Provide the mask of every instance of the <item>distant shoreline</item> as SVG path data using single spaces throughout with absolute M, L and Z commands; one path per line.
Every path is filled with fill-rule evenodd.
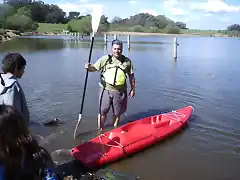
M 154 33 L 138 32 L 128 32 L 114 31 L 110 31 L 108 32 L 102 32 L 102 34 L 112 35 L 116 34 L 117 35 L 123 35 L 127 36 L 125 35 L 142 36 L 196 36 L 213 37 L 228 37 L 226 36 L 221 34 L 220 36 L 220 34 L 216 35 L 210 35 L 198 33 L 190 33 L 192 34 L 188 33 L 176 34 L 158 33 Z
M 115 34 L 120 35 L 130 35 L 145 36 L 153 36 L 151 35 L 160 36 L 198 36 L 200 35 L 190 34 L 174 34 L 158 33 L 154 33 L 138 32 L 129 32 L 125 31 L 127 32 L 117 31 L 111 31 L 107 32 L 102 32 L 102 34 L 113 35 Z

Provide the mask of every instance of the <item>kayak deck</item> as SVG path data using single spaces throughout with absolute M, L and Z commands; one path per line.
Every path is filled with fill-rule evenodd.
M 127 124 L 115 129 L 109 131 L 96 137 L 89 141 L 85 143 L 81 144 L 76 147 L 72 148 L 72 156 L 76 159 L 82 162 L 85 166 L 90 168 L 94 168 L 99 166 L 116 160 L 122 158 L 126 156 L 142 150 L 151 145 L 169 136 L 177 131 L 182 128 L 189 118 L 191 114 L 193 109 L 190 105 L 179 110 L 157 115 L 152 116 L 141 119 Z

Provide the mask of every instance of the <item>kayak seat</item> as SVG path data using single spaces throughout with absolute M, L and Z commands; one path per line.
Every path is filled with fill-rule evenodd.
M 148 137 L 152 136 L 155 130 L 153 126 L 152 128 L 152 125 L 136 124 L 129 124 L 131 125 L 123 126 L 123 127 L 118 129 L 118 130 L 111 131 L 110 133 L 100 135 L 101 140 L 105 146 L 122 148 L 128 145 L 132 144 Z
M 155 129 L 151 126 L 153 125 L 136 124 L 135 123 L 133 128 L 132 126 L 130 129 L 126 126 L 121 128 L 120 127 L 121 131 L 120 133 L 125 137 L 120 140 L 123 147 L 134 143 L 146 138 L 152 136 L 152 135 L 155 131 Z
M 170 124 L 170 120 L 166 121 L 162 121 L 158 123 L 154 124 L 154 128 L 159 128 L 167 126 L 171 125 Z
M 161 115 L 155 115 L 157 116 L 152 116 L 145 118 L 142 120 L 141 119 L 141 124 L 154 124 L 159 122 L 160 120 L 161 122 Z

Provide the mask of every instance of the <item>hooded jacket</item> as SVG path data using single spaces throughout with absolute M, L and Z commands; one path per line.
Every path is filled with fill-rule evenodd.
M 11 74 L 0 74 L 0 104 L 3 104 L 12 106 L 19 110 L 19 111 L 23 113 L 24 117 L 28 124 L 30 119 L 29 116 L 29 112 L 27 104 L 23 90 L 20 85 L 16 77 Z

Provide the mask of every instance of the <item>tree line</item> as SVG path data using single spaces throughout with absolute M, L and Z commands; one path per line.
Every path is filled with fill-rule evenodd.
M 10 29 L 22 31 L 35 31 L 38 27 L 38 23 L 66 24 L 67 24 L 67 29 L 71 32 L 77 32 L 89 34 L 91 31 L 91 14 L 83 15 L 79 12 L 71 11 L 68 15 L 60 8 L 57 5 L 44 3 L 43 1 L 25 0 L 4 0 L 2 5 L 0 3 L 0 28 Z M 155 17 L 155 16 L 145 13 L 140 13 L 129 18 L 123 19 L 115 17 L 111 23 L 108 19 L 104 14 L 101 18 L 100 24 L 98 32 L 118 30 L 116 31 L 123 31 L 152 32 L 160 32 L 165 31 L 169 33 L 179 33 L 181 29 L 185 29 L 187 24 L 180 22 L 175 22 L 165 17 L 160 15 Z
M 0 28 L 3 28 L 24 31 L 30 31 L 35 30 L 39 27 L 37 23 L 66 23 L 66 13 L 56 5 L 45 4 L 45 3 L 41 1 L 25 0 L 4 0 L 2 5 L 1 3 L 0 6 Z
M 4 0 L 2 5 L 0 3 L 0 28 L 7 29 L 17 30 L 21 32 L 28 31 L 34 31 L 38 29 L 39 23 L 66 24 L 67 28 L 70 32 L 78 32 L 88 34 L 91 32 L 91 14 L 83 15 L 79 12 L 72 11 L 68 15 L 60 8 L 57 5 L 44 3 L 43 1 L 27 0 Z M 115 31 L 128 31 L 139 32 L 166 33 L 177 34 L 181 32 L 181 29 L 188 29 L 186 24 L 183 22 L 175 22 L 163 15 L 154 16 L 150 14 L 146 13 L 140 13 L 135 15 L 128 18 L 122 19 L 119 17 L 114 17 L 110 23 L 107 16 L 102 15 L 98 32 Z M 240 24 L 235 24 L 230 26 L 223 32 L 228 34 L 230 33 L 234 35 L 239 34 L 240 30 Z

